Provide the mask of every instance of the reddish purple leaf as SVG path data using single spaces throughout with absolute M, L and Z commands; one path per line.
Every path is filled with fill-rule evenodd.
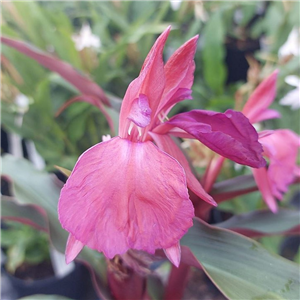
M 5 44 L 10 47 L 14 48 L 18 51 L 24 54 L 38 62 L 40 64 L 52 71 L 57 73 L 67 81 L 77 88 L 81 93 L 92 96 L 97 97 L 98 101 L 110 106 L 109 101 L 102 89 L 94 82 L 78 72 L 71 65 L 52 56 L 48 54 L 43 52 L 37 48 L 29 44 L 22 41 L 16 40 L 6 37 L 1 37 L 1 42 Z
M 112 132 L 112 134 L 115 134 L 115 131 L 113 121 L 109 114 L 107 112 L 104 106 L 100 100 L 99 102 L 99 99 L 93 96 L 85 95 L 81 95 L 72 98 L 63 104 L 56 113 L 56 116 L 60 115 L 62 112 L 64 110 L 70 105 L 76 102 L 86 102 L 97 107 L 103 114 L 105 117 Z

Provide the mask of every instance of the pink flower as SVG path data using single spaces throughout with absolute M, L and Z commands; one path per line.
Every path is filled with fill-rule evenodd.
M 264 154 L 269 160 L 269 167 L 267 168 L 252 169 L 254 177 L 259 189 L 261 192 L 266 203 L 272 212 L 277 212 L 277 205 L 276 198 L 280 200 L 282 199 L 282 194 L 286 192 L 288 187 L 299 174 L 299 169 L 296 164 L 298 149 L 300 144 L 299 137 L 293 132 L 287 129 L 281 129 L 270 132 L 266 131 L 261 131 L 259 140 L 262 144 L 264 149 Z M 278 71 L 276 70 L 257 87 L 247 102 L 242 112 L 248 117 L 251 123 L 263 121 L 267 119 L 281 117 L 278 112 L 268 108 L 275 98 L 276 94 L 276 84 Z
M 278 70 L 275 70 L 271 75 L 264 80 L 262 82 L 254 91 L 250 96 L 244 107 L 242 111 L 248 118 L 252 124 L 273 118 L 279 118 L 280 114 L 277 111 L 269 109 L 269 107 L 273 102 L 275 98 L 276 94 L 276 84 L 277 80 Z
M 280 129 L 274 131 L 272 134 L 263 136 L 258 140 L 263 144 L 264 154 L 269 160 L 269 164 L 268 168 L 251 169 L 257 184 L 265 200 L 271 211 L 277 212 L 277 203 L 275 199 L 276 198 L 282 201 L 283 193 L 287 192 L 289 186 L 294 180 L 296 176 L 300 177 L 299 168 L 296 164 L 298 151 L 298 147 L 300 146 L 300 141 L 299 136 L 290 130 L 286 129 Z
M 201 198 L 211 204 L 216 205 L 211 196 L 206 193 L 190 169 L 184 154 L 172 139 L 170 135 L 195 137 L 218 153 L 240 163 L 255 167 L 261 167 L 265 165 L 256 131 L 242 113 L 229 110 L 224 113 L 198 110 L 180 114 L 164 122 L 167 114 L 175 104 L 185 99 L 191 99 L 191 90 L 195 66 L 193 58 L 196 50 L 197 36 L 191 39 L 178 49 L 164 66 L 162 55 L 163 48 L 170 30 L 168 27 L 159 37 L 146 58 L 139 75 L 129 86 L 124 97 L 120 114 L 119 136 L 95 145 L 81 155 L 61 193 L 59 204 L 59 219 L 62 225 L 70 234 L 66 251 L 66 259 L 68 263 L 75 258 L 84 245 L 103 253 L 106 257 L 111 259 L 117 254 L 125 253 L 129 249 L 143 250 L 152 254 L 158 249 L 164 249 L 167 256 L 177 267 L 180 261 L 180 251 L 179 240 L 192 225 L 194 209 L 188 193 L 188 187 Z

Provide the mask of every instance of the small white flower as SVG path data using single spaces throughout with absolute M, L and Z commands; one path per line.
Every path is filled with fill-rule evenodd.
M 79 33 L 80 34 L 72 35 L 73 42 L 74 41 L 75 42 L 75 46 L 78 51 L 80 51 L 86 48 L 92 47 L 98 49 L 101 47 L 101 42 L 99 37 L 93 34 L 89 25 L 90 24 L 84 24 L 81 29 Z
M 109 135 L 102 135 L 102 142 L 105 142 L 110 140 L 111 138 L 112 137 L 108 134 Z
M 300 28 L 298 27 L 294 27 L 292 31 L 290 33 L 287 40 L 281 47 L 278 52 L 278 53 L 280 57 L 290 55 L 299 56 L 300 54 Z
M 15 97 L 14 101 L 16 105 L 16 108 L 19 113 L 24 114 L 28 110 L 30 102 L 29 98 L 25 95 L 20 93 Z
M 300 78 L 296 76 L 290 75 L 292 76 L 288 76 L 285 78 L 285 82 L 290 85 L 296 87 L 296 89 L 294 89 L 287 93 L 279 102 L 282 106 L 283 105 L 291 106 L 291 109 L 295 110 L 300 108 Z
M 180 6 L 182 1 L 180 0 L 170 0 L 170 3 L 173 10 L 176 11 L 178 10 Z

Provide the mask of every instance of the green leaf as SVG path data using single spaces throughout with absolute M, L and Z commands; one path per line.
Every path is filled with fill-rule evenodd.
M 252 2 L 248 3 L 247 2 L 242 5 L 240 9 L 241 9 L 242 17 L 241 22 L 240 20 L 239 25 L 245 27 L 249 22 L 255 15 L 257 10 L 257 6 L 256 3 Z
M 58 221 L 57 209 L 57 205 L 62 184 L 54 175 L 50 175 L 46 172 L 35 169 L 31 163 L 24 159 L 19 159 L 10 155 L 5 155 L 2 160 L 2 173 L 12 179 L 12 186 L 13 194 L 20 204 L 34 204 L 44 208 L 48 215 L 50 230 L 55 237 L 52 241 L 57 249 L 62 252 L 63 252 L 68 235 L 66 231 L 62 229 Z
M 270 253 L 255 241 L 227 230 L 214 227 L 209 225 L 198 219 L 194 219 L 194 225 L 182 239 L 181 244 L 188 247 L 194 256 L 204 269 L 207 274 L 225 296 L 231 299 L 299 299 L 299 268 L 296 264 L 276 255 Z
M 255 181 L 253 177 L 253 175 L 243 175 L 237 177 L 222 181 L 215 184 L 214 185 L 212 190 L 211 193 L 217 203 L 219 203 L 226 200 L 231 199 L 240 195 L 246 194 L 257 190 L 258 189 Z
M 25 258 L 25 248 L 23 244 L 25 244 L 22 242 L 18 242 L 17 244 L 9 248 L 8 252 L 7 250 L 8 261 L 6 265 L 7 270 L 11 273 L 14 273 L 17 268 L 24 262 Z
M 5 219 L 16 220 L 23 223 L 42 229 L 46 229 L 47 225 L 44 216 L 42 216 L 41 212 L 37 206 L 28 204 L 29 205 L 21 205 L 17 204 L 15 200 L 12 198 L 4 196 L 2 196 L 1 199 L 1 218 Z
M 226 69 L 224 63 L 225 56 L 224 41 L 225 37 L 225 33 L 222 15 L 222 10 L 217 10 L 211 17 L 211 18 L 205 27 L 203 33 L 203 50 L 202 54 L 203 56 L 204 78 L 209 87 L 213 90 L 219 95 L 223 93 L 223 88 L 226 77 Z
M 252 230 L 258 232 L 269 234 L 279 234 L 294 228 L 295 227 L 300 224 L 299 212 L 285 209 L 281 209 L 275 214 L 268 210 L 264 210 L 256 211 L 239 215 L 236 215 L 224 222 L 216 224 L 218 227 L 230 229 L 236 228 L 240 228 Z

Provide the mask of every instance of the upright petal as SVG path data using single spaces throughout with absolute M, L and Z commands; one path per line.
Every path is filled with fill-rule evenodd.
M 150 107 L 152 111 L 152 115 L 154 115 L 156 111 L 164 89 L 165 85 L 165 80 L 164 65 L 162 56 L 162 52 L 167 38 L 170 31 L 170 27 L 168 27 L 159 37 L 156 41 L 145 60 L 141 71 L 139 75 L 129 86 L 124 97 L 121 108 L 120 116 L 119 135 L 124 138 L 127 138 L 128 128 L 129 124 L 127 118 L 130 113 L 133 102 L 138 98 L 140 94 L 145 95 L 148 99 Z
M 216 202 L 214 200 L 203 188 L 198 180 L 192 172 L 188 162 L 185 156 L 182 151 L 176 144 L 169 135 L 161 135 L 154 133 L 150 133 L 158 147 L 169 154 L 177 160 L 181 164 L 184 169 L 186 174 L 188 187 L 198 196 L 205 201 L 212 205 L 217 206 Z
M 191 99 L 190 95 L 191 91 L 190 90 L 193 84 L 194 76 L 195 65 L 194 61 L 194 57 L 197 45 L 198 35 L 189 40 L 178 49 L 174 53 L 167 62 L 164 68 L 165 72 L 166 80 L 166 84 L 164 92 L 162 98 L 162 100 L 159 106 L 158 113 L 162 110 L 167 113 L 174 104 L 185 99 Z M 181 92 L 181 97 L 175 96 L 179 89 L 185 90 L 185 94 Z M 190 91 L 190 94 L 187 92 Z
M 193 136 L 215 152 L 238 163 L 257 168 L 265 166 L 265 161 L 262 156 L 262 147 L 258 140 L 258 134 L 247 118 L 242 113 L 231 110 L 228 110 L 224 113 L 219 113 L 211 111 L 197 110 L 192 110 L 192 111 L 175 115 L 165 124 L 174 126 L 182 129 Z
M 274 100 L 276 95 L 276 84 L 277 80 L 278 70 L 276 70 L 258 86 L 251 95 L 245 105 L 242 111 L 248 118 L 252 124 L 268 119 L 273 118 L 277 118 L 281 116 L 277 111 L 273 110 L 269 110 L 268 108 Z
M 106 257 L 112 258 L 117 254 L 121 254 L 130 249 L 143 250 L 153 254 L 159 248 L 166 249 L 175 245 L 191 226 L 194 213 L 193 207 L 188 195 L 184 171 L 177 161 L 157 148 L 152 142 L 136 143 L 118 137 L 96 145 L 85 152 L 79 159 L 61 193 L 59 204 L 59 218 L 62 226 L 74 236 L 77 240 L 93 249 L 103 252 Z

